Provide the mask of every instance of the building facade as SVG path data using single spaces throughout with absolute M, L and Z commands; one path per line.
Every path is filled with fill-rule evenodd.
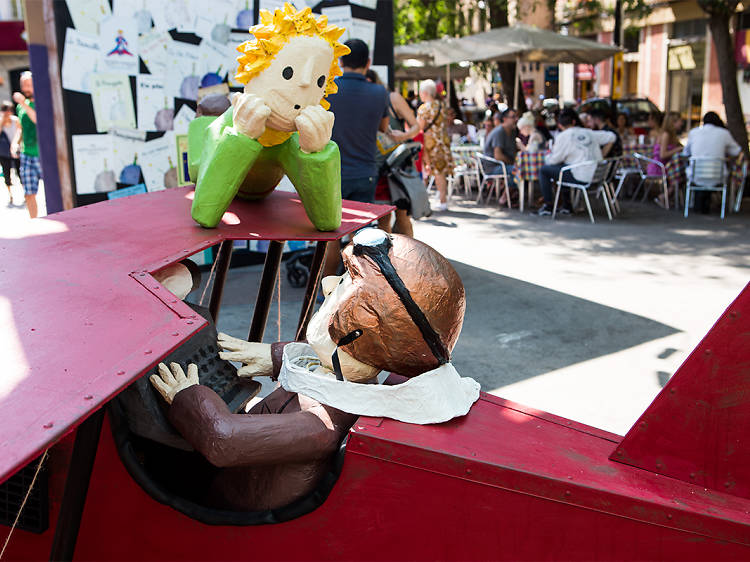
M 708 111 L 715 111 L 725 118 L 718 63 L 708 24 L 708 19 L 695 0 L 674 0 L 670 1 L 650 1 L 651 10 L 647 17 L 640 20 L 624 19 L 622 44 L 625 50 L 623 58 L 623 95 L 630 97 L 647 97 L 662 110 L 680 112 L 690 125 L 699 121 L 701 116 Z M 579 99 L 594 96 L 611 96 L 612 74 L 612 59 L 599 63 L 589 75 L 583 75 L 581 67 L 576 69 L 575 97 Z M 613 43 L 614 17 L 608 16 L 599 19 L 595 33 L 589 36 L 602 43 Z M 737 75 L 746 121 L 750 116 L 750 72 L 740 68 Z M 744 39 L 750 26 L 750 16 L 738 10 L 733 29 L 739 40 Z M 737 60 L 741 65 L 748 66 L 748 61 Z M 738 60 L 743 50 L 738 47 Z M 740 4 L 739 10 L 745 8 Z

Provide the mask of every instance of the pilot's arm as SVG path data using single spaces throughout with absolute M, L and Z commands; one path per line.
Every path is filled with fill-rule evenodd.
M 334 452 L 339 442 L 354 420 L 351 415 L 320 404 L 308 398 L 281 391 L 273 393 L 267 400 L 271 403 L 287 403 L 297 399 L 299 403 L 289 407 L 289 413 L 278 413 L 280 408 L 274 408 L 268 413 L 233 414 L 224 402 L 211 388 L 197 384 L 197 367 L 190 364 L 187 377 L 179 365 L 173 363 L 170 370 L 163 364 L 159 365 L 160 376 L 152 375 L 151 381 L 164 398 L 170 403 L 169 419 L 182 436 L 213 465 L 220 467 L 297 463 L 321 459 Z

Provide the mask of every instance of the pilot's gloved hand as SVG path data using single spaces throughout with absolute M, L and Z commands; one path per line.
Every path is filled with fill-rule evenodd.
M 199 384 L 198 371 L 197 365 L 192 363 L 188 365 L 188 372 L 186 376 L 181 366 L 176 363 L 171 363 L 171 372 L 164 363 L 160 363 L 158 367 L 160 375 L 151 375 L 150 380 L 152 384 L 167 402 L 171 404 L 177 393 L 191 386 Z
M 251 342 L 236 338 L 223 333 L 218 333 L 218 344 L 224 350 L 218 354 L 222 359 L 230 361 L 237 361 L 244 364 L 237 372 L 238 377 L 273 376 L 273 364 L 270 344 Z

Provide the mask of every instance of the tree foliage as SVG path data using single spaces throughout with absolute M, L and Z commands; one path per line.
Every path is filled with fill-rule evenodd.
M 616 2 L 603 2 L 599 0 L 579 0 L 566 2 L 563 12 L 564 22 L 570 24 L 580 33 L 588 33 L 596 30 L 603 15 L 614 16 L 617 6 L 621 7 L 623 17 L 633 20 L 639 20 L 648 16 L 652 10 L 652 5 L 644 0 L 620 0 Z
M 396 0 L 394 19 L 394 44 L 401 45 L 448 36 L 459 37 L 486 30 L 488 22 L 492 28 L 507 24 L 507 0 L 466 0 L 462 2 L 457 0 Z

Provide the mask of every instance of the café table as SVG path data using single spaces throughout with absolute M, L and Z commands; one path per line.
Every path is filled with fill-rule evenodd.
M 521 187 L 519 201 L 520 211 L 523 212 L 524 208 L 524 199 L 523 194 L 528 194 L 528 204 L 531 205 L 533 196 L 533 182 L 538 181 L 540 168 L 544 165 L 546 156 L 551 152 L 548 150 L 530 152 L 522 151 L 517 153 L 513 172 L 517 183 Z

